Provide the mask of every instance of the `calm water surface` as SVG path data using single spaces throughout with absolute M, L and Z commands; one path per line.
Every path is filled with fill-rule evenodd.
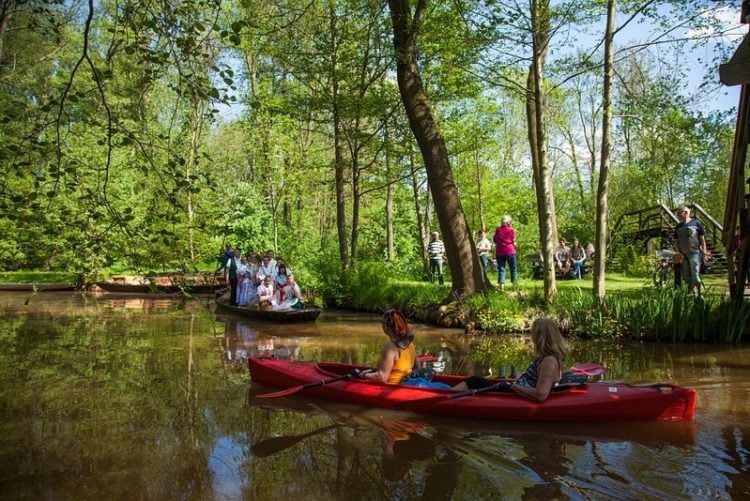
M 708 345 L 650 345 L 579 342 L 572 346 L 569 363 L 601 361 L 611 368 L 606 378 L 628 382 L 673 382 L 698 388 L 696 422 L 587 425 L 513 423 L 428 419 L 409 413 L 356 408 L 302 397 L 257 401 L 252 396 L 269 390 L 248 382 L 247 355 L 270 353 L 305 360 L 332 360 L 374 364 L 384 340 L 377 316 L 326 311 L 315 324 L 296 326 L 270 325 L 216 313 L 208 301 L 98 297 L 64 293 L 0 294 L 0 499 L 197 499 L 320 500 L 463 499 L 746 499 L 750 497 L 750 349 Z M 416 325 L 418 348 L 445 355 L 448 372 L 484 374 L 524 367 L 530 359 L 529 345 L 522 338 L 465 336 L 462 332 Z

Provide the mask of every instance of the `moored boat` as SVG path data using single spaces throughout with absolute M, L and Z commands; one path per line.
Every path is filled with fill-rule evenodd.
M 354 378 L 347 378 L 303 390 L 305 395 L 368 407 L 397 408 L 401 402 L 413 403 L 421 399 L 444 397 L 426 405 L 410 407 L 413 412 L 440 416 L 513 421 L 607 422 L 647 420 L 690 420 L 694 418 L 696 393 L 694 389 L 667 384 L 638 385 L 604 382 L 593 382 L 552 392 L 545 402 L 537 403 L 523 398 L 514 393 L 488 392 L 460 398 L 450 399 L 455 390 L 432 389 L 400 385 L 386 385 Z M 249 358 L 249 366 L 252 380 L 263 385 L 283 389 L 317 382 L 343 375 L 358 367 L 346 364 L 305 362 L 266 358 Z M 434 379 L 452 386 L 463 380 L 465 376 L 439 375 Z
M 226 285 L 223 277 L 211 275 L 182 275 L 168 274 L 151 278 L 137 277 L 129 277 L 122 275 L 113 275 L 110 281 L 102 281 L 96 282 L 97 286 L 107 292 L 116 293 L 143 294 L 147 293 L 178 294 L 184 293 L 200 295 L 213 294 L 224 289 Z
M 300 309 L 276 310 L 261 310 L 251 307 L 246 307 L 232 306 L 224 296 L 216 299 L 217 307 L 224 311 L 238 314 L 247 317 L 255 319 L 281 323 L 308 322 L 312 322 L 316 320 L 321 313 L 321 309 L 316 307 L 308 307 Z
M 153 291 L 149 284 L 143 284 L 125 283 L 115 282 L 99 281 L 95 283 L 95 285 L 107 292 L 120 293 L 148 293 Z

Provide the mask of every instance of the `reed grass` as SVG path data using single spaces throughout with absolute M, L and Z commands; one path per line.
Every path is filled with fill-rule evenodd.
M 453 311 L 459 311 L 472 321 L 476 328 L 490 334 L 518 333 L 527 330 L 533 320 L 542 315 L 551 315 L 557 319 L 565 332 L 577 337 L 591 339 L 613 339 L 680 342 L 738 343 L 747 338 L 750 319 L 750 305 L 738 304 L 712 286 L 698 297 L 681 288 L 655 288 L 642 279 L 616 276 L 611 277 L 616 286 L 608 293 L 604 306 L 597 305 L 589 281 L 565 281 L 552 305 L 546 305 L 539 282 L 524 281 L 516 288 L 509 288 L 504 291 L 492 290 L 484 294 L 478 294 L 452 304 Z M 396 306 L 408 312 L 433 309 L 450 300 L 450 286 L 412 280 L 396 267 L 384 262 L 365 262 L 345 271 L 338 269 L 326 270 L 326 277 L 321 286 L 320 293 L 327 306 L 377 312 Z

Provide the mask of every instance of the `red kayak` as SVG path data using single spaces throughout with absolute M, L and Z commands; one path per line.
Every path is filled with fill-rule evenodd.
M 407 407 L 417 413 L 442 416 L 513 421 L 608 422 L 644 420 L 690 420 L 694 418 L 696 393 L 694 389 L 667 384 L 637 385 L 602 382 L 593 382 L 554 391 L 544 403 L 533 402 L 510 392 L 488 392 L 460 398 L 450 398 L 458 393 L 451 389 L 434 389 L 400 385 L 385 385 L 347 376 L 350 370 L 361 367 L 346 364 L 301 362 L 269 358 L 250 358 L 248 362 L 252 380 L 263 385 L 295 391 L 277 392 L 279 396 L 303 391 L 305 395 L 356 405 L 391 409 Z M 433 380 L 453 385 L 463 380 L 464 376 L 439 375 Z M 417 400 L 427 399 L 422 406 Z

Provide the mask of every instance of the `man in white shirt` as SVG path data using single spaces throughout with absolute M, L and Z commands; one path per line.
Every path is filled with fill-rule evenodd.
M 444 282 L 442 269 L 445 256 L 445 247 L 443 242 L 439 238 L 439 233 L 434 231 L 431 235 L 431 240 L 427 248 L 429 260 L 430 275 L 429 276 L 430 282 L 434 282 L 436 272 L 439 278 L 439 282 L 442 286 Z

